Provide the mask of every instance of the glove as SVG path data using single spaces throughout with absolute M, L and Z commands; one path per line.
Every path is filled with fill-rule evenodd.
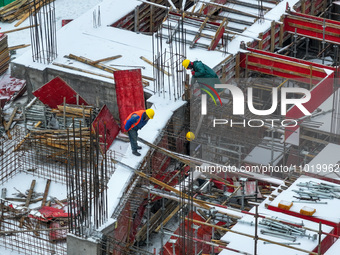
M 193 74 L 191 75 L 195 75 L 195 71 L 190 72 Z

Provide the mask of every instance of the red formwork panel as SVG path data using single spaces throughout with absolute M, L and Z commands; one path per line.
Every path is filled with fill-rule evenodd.
M 126 118 L 127 118 L 129 114 L 135 111 L 145 109 L 145 103 L 143 87 L 142 80 L 141 69 L 136 69 L 132 70 L 125 70 L 115 71 L 114 74 L 117 101 L 119 112 L 119 116 L 121 124 L 121 130 L 125 131 L 123 123 Z
M 216 7 L 218 6 L 208 5 L 203 9 L 203 13 L 206 15 L 207 14 L 214 9 L 216 9 L 217 11 L 218 7 Z M 227 3 L 227 0 L 215 0 L 214 3 L 218 4 L 223 5 Z
M 166 170 L 170 163 L 171 159 L 171 158 L 164 154 L 158 151 L 155 151 L 151 160 L 151 170 L 153 170 L 153 176 L 154 174 L 159 172 L 162 173 Z M 168 136 L 165 134 L 162 138 L 162 140 L 156 145 L 162 148 L 169 149 L 168 146 L 169 142 L 168 141 Z
M 7 101 L 15 99 L 23 94 L 26 90 L 26 82 L 25 80 L 21 80 L 10 76 L 11 75 L 4 75 L 1 77 L 0 84 L 0 98 L 1 106 L 2 108 Z
M 334 72 L 332 72 L 311 90 L 311 99 L 307 102 L 302 105 L 311 113 L 315 111 L 325 100 L 331 96 L 333 92 L 334 76 Z M 304 115 L 297 106 L 294 106 L 288 110 L 286 115 L 286 119 L 298 119 L 304 116 Z M 285 130 L 285 139 L 286 139 L 296 131 L 299 127 L 298 125 L 294 127 L 286 127 Z
M 62 27 L 71 22 L 72 21 L 74 20 L 72 19 L 63 19 L 62 22 Z
M 120 243 L 124 243 L 127 242 L 129 225 L 130 219 L 132 216 L 130 212 L 130 202 L 127 202 L 123 210 L 120 214 L 118 218 L 116 223 L 116 227 L 113 233 L 114 237 L 114 238 L 117 242 L 118 247 Z M 114 248 L 114 250 L 112 250 L 110 254 L 117 255 L 122 255 L 125 253 L 121 251 L 121 248 Z
M 215 50 L 215 49 L 217 46 L 225 31 L 225 29 L 223 26 L 222 28 L 216 36 L 216 38 L 212 46 L 207 49 L 209 50 Z
M 316 63 L 311 62 L 306 60 L 300 59 L 295 58 L 279 54 L 275 53 L 267 52 L 269 51 L 264 51 L 256 49 L 251 48 L 247 48 L 247 51 L 258 53 L 266 56 L 275 57 L 284 60 L 288 60 L 293 62 L 298 63 L 309 65 L 311 65 L 314 67 L 318 67 L 327 69 L 332 70 L 334 71 L 335 69 L 336 68 L 332 67 Z
M 49 234 L 50 240 L 55 241 L 62 240 L 66 240 L 68 232 L 67 229 L 56 229 L 58 228 L 62 228 L 66 227 L 67 223 L 64 221 L 54 221 L 56 222 L 51 222 L 49 228 L 55 230 L 51 230 Z
M 176 234 L 169 239 L 176 239 L 177 241 L 175 245 L 175 253 L 173 253 L 173 244 L 169 242 L 166 243 L 163 248 L 164 248 L 164 255 L 176 255 L 183 254 L 182 252 L 183 247 L 181 246 L 183 245 L 180 239 L 177 235 L 181 235 L 182 233 L 181 228 L 185 227 L 185 233 L 189 233 L 190 232 L 194 233 L 195 231 L 192 226 L 188 226 L 189 221 L 185 221 L 184 225 L 184 227 L 182 222 L 181 226 L 173 233 Z M 197 240 L 211 240 L 212 233 L 212 229 L 210 226 L 200 225 L 200 227 L 197 232 Z M 203 253 L 209 253 L 211 249 L 211 246 L 202 242 L 197 242 L 197 251 L 199 251 L 203 250 Z M 205 222 L 205 221 L 201 216 L 194 212 L 191 212 L 194 220 L 199 220 L 197 221 Z M 189 254 L 188 250 L 187 252 L 187 247 L 185 247 L 185 252 L 184 254 Z M 199 224 L 194 223 L 197 225 Z
M 311 113 L 316 109 L 332 94 L 335 72 L 335 68 L 320 64 L 315 63 L 278 54 L 259 50 L 250 48 L 248 48 L 248 53 L 240 53 L 240 66 L 246 68 L 263 73 L 274 75 L 291 79 L 315 85 L 311 92 L 311 99 L 306 103 L 302 105 Z M 298 107 L 294 106 L 287 111 L 286 119 L 298 119 L 304 116 Z M 298 125 L 294 127 L 285 127 L 285 139 L 287 139 L 292 133 L 300 127 Z M 305 77 L 311 75 L 314 79 L 307 78 Z M 284 70 L 287 72 L 281 72 L 278 70 Z M 274 70 L 270 67 L 275 67 L 275 70 Z M 303 65 L 296 65 L 301 64 Z
M 100 136 L 100 143 L 104 145 L 106 141 L 106 149 L 103 145 L 102 150 L 104 151 L 109 149 L 120 130 L 119 126 L 114 119 L 113 115 L 111 113 L 106 105 L 104 105 L 95 119 L 92 124 L 92 130 L 96 132 L 98 129 L 98 132 Z
M 338 21 L 316 17 L 311 15 L 297 13 L 295 12 L 291 12 L 285 16 L 284 21 L 284 28 L 286 32 L 295 33 L 295 32 L 299 35 L 319 40 L 323 40 L 323 37 L 327 41 L 336 44 L 340 44 L 340 22 Z M 325 31 L 324 33 L 323 25 L 325 22 Z
M 333 72 L 334 68 L 298 59 L 264 51 L 248 48 L 249 52 L 240 54 L 240 67 L 245 68 L 259 72 L 277 76 L 291 79 L 303 82 L 310 83 L 311 80 L 313 85 L 318 84 L 321 80 L 327 76 L 327 72 L 322 69 L 327 69 Z M 312 79 L 306 77 L 311 75 Z M 297 65 L 297 63 L 301 64 L 303 65 Z M 315 69 L 318 68 L 319 70 Z
M 40 101 L 46 105 L 47 105 L 52 108 L 57 108 L 58 105 L 62 105 L 65 97 L 65 100 L 66 104 L 77 104 L 77 94 L 78 96 L 78 101 L 79 105 L 88 105 L 88 103 L 81 97 L 63 80 L 59 77 L 56 77 L 38 89 L 33 92 L 33 95 L 37 97 Z

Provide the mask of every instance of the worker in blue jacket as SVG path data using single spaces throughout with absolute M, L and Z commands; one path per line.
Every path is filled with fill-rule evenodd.
M 128 131 L 132 152 L 134 155 L 138 156 L 142 155 L 136 150 L 143 148 L 139 146 L 138 147 L 137 142 L 138 135 L 137 131 L 143 128 L 147 123 L 149 119 L 153 119 L 154 115 L 154 110 L 152 109 L 148 109 L 144 110 L 140 110 L 133 112 L 128 116 L 124 122 L 124 129 Z
M 217 75 L 211 68 L 200 61 L 193 61 L 193 62 L 188 59 L 186 59 L 182 61 L 182 63 L 183 67 L 187 69 L 191 70 L 192 76 L 191 83 L 192 85 L 196 83 L 198 83 L 202 89 L 203 88 L 209 91 L 214 95 L 213 91 L 211 89 L 215 89 L 215 84 L 220 84 L 221 82 Z M 215 91 L 220 92 L 221 90 L 222 89 L 218 89 Z

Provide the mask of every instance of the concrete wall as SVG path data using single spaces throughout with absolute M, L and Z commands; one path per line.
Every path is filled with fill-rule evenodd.
M 72 235 L 68 235 L 67 238 L 67 255 L 98 255 L 100 254 L 100 250 L 99 243 L 95 242 L 92 240 L 90 241 L 85 239 L 81 239 L 78 237 Z
M 39 88 L 57 76 L 61 78 L 69 85 L 82 97 L 91 105 L 102 107 L 105 103 L 113 115 L 115 119 L 119 120 L 119 115 L 117 103 L 115 87 L 114 80 L 112 80 L 112 83 L 83 76 L 58 70 L 52 69 L 47 67 L 43 71 L 15 63 L 11 63 L 11 75 L 17 78 L 26 80 L 27 84 L 27 89 L 29 97 L 33 97 L 32 92 Z M 145 100 L 151 95 L 145 94 Z

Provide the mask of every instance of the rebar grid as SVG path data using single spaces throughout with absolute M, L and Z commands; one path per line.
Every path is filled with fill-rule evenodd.
M 1 162 L 0 164 L 1 168 L 0 175 L 0 185 L 1 185 L 10 179 L 17 173 L 20 168 L 21 170 L 22 163 L 20 160 L 22 157 L 24 153 L 23 152 L 13 153 L 13 151 L 17 145 L 20 140 L 20 135 L 22 131 L 23 130 L 16 127 L 11 131 L 13 139 L 6 139 L 3 137 L 0 138 L 0 154 Z
M 87 237 L 91 234 L 90 230 L 97 229 L 108 219 L 107 185 L 110 175 L 108 168 L 106 146 L 103 146 L 104 151 L 102 151 L 99 140 L 99 128 L 97 125 L 96 133 L 90 132 L 88 138 L 82 135 L 82 129 L 79 130 L 79 134 L 76 138 L 76 130 L 67 130 L 67 160 L 66 164 L 67 180 L 67 188 L 68 200 L 73 202 L 73 204 L 69 203 L 68 209 L 69 213 L 69 224 L 70 232 L 78 236 Z M 104 140 L 106 144 L 106 136 Z
M 172 27 L 171 24 L 164 28 L 163 26 L 154 34 L 152 42 L 153 54 L 154 72 L 153 77 L 155 77 L 155 91 L 159 96 L 168 97 L 168 99 L 176 101 L 181 100 L 184 92 L 184 82 L 186 78 L 186 74 L 181 64 L 186 57 L 186 32 L 183 25 L 183 18 L 178 20 L 176 27 Z M 165 42 L 163 34 L 165 29 L 169 35 L 171 34 L 166 42 Z
M 31 27 L 30 29 L 32 50 L 32 56 L 33 60 L 41 63 L 48 64 L 52 62 L 57 56 L 57 45 L 56 28 L 55 5 L 54 1 L 48 0 L 33 0 L 33 5 L 30 9 L 30 14 L 29 18 Z
M 3 183 L 12 178 L 18 173 L 24 171 L 29 174 L 49 179 L 55 182 L 59 182 L 63 184 L 67 184 L 68 192 L 68 210 L 70 214 L 69 221 L 70 227 L 74 234 L 82 236 L 91 232 L 87 230 L 97 228 L 107 220 L 107 208 L 106 185 L 110 177 L 115 170 L 115 166 L 114 161 L 106 161 L 107 155 L 114 160 L 117 156 L 115 151 L 105 152 L 101 148 L 106 148 L 99 141 L 98 129 L 96 133 L 88 132 L 88 128 L 68 130 L 68 136 L 61 135 L 61 130 L 57 131 L 59 135 L 52 139 L 48 137 L 49 131 L 44 129 L 40 130 L 31 130 L 29 134 L 25 136 L 26 133 L 24 128 L 17 126 L 11 131 L 13 139 L 1 139 L 1 147 L 4 152 L 1 156 L 1 163 L 4 169 L 0 173 L 0 182 Z M 66 254 L 65 249 L 58 253 L 47 251 L 43 242 L 38 253 L 34 250 L 39 249 L 39 239 L 31 239 L 37 235 L 32 235 L 32 238 L 12 239 L 8 238 L 3 242 L 7 248 L 16 249 L 18 247 L 27 250 L 25 254 Z M 8 232 L 14 229 L 9 227 L 12 223 L 7 221 L 3 224 L 3 218 L 0 219 L 1 230 Z M 1 205 L 0 216 L 5 214 L 5 207 Z M 31 227 L 32 229 L 43 228 L 35 223 Z M 51 243 L 51 249 L 54 249 Z M 1 200 L 5 203 L 8 201 Z
M 30 254 L 43 255 L 50 254 L 67 255 L 66 242 L 52 242 L 51 235 L 52 231 L 58 231 L 58 230 L 49 226 L 49 224 L 32 218 L 28 218 L 28 210 L 20 210 L 14 209 L 9 201 L 1 200 L 0 223 L 0 246 L 4 247 L 7 249 L 17 251 L 23 254 L 32 255 Z M 20 220 L 24 216 L 22 225 Z M 34 231 L 34 229 L 39 229 L 39 231 Z

